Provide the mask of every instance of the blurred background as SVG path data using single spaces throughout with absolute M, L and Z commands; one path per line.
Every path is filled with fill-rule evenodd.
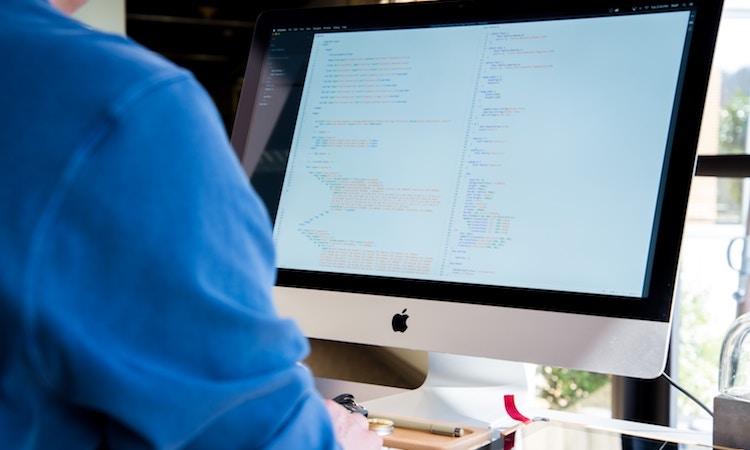
M 750 308 L 746 300 L 748 261 L 742 261 L 750 209 L 750 187 L 747 181 L 749 143 L 750 87 L 750 0 L 726 0 L 701 132 L 699 154 L 707 157 L 699 160 L 698 173 L 692 188 L 675 300 L 676 305 L 669 373 L 706 403 L 710 403 L 717 390 L 718 359 L 723 335 L 736 316 Z M 239 96 L 255 19 L 260 11 L 268 9 L 347 5 L 390 2 L 373 0 L 263 0 L 259 1 L 221 0 L 91 0 L 78 17 L 103 29 L 126 34 L 134 40 L 193 72 L 214 99 L 229 134 Z M 548 367 L 538 367 L 536 381 L 539 404 L 548 407 L 671 425 L 690 429 L 711 430 L 711 419 L 696 406 L 660 381 L 641 381 Z M 416 387 L 424 378 L 427 357 L 423 353 L 320 341 L 315 341 L 308 363 L 318 375 L 404 387 Z

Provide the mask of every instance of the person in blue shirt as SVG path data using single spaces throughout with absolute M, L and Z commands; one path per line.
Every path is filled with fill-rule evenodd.
M 235 158 L 214 107 L 192 75 L 122 37 L 95 32 L 63 14 L 78 7 L 78 0 L 1 0 L 0 5 L 0 449 L 279 449 L 380 448 L 381 440 L 367 430 L 365 418 L 319 398 L 308 371 L 298 363 L 308 352 L 307 342 L 293 323 L 278 317 L 270 300 L 275 274 L 269 219 Z

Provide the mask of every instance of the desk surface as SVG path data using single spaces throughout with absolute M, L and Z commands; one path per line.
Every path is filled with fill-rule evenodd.
M 706 450 L 713 448 L 709 445 L 685 443 L 668 439 L 657 439 L 653 437 L 635 436 L 620 432 L 604 430 L 587 426 L 554 421 L 533 423 L 523 427 L 514 433 L 506 435 L 492 443 L 480 448 L 480 450 L 568 450 L 572 449 L 579 450 Z
M 703 433 L 616 419 L 558 411 L 536 409 L 528 412 L 528 416 L 536 416 L 548 418 L 555 422 L 561 422 L 584 427 L 593 427 L 600 430 L 604 433 L 608 431 L 642 437 L 661 442 L 679 442 L 689 445 L 684 448 L 693 450 L 691 446 L 711 446 L 713 436 L 709 433 Z M 404 392 L 404 389 L 345 381 L 320 378 L 316 378 L 316 386 L 324 397 L 331 398 L 343 392 L 348 392 L 354 394 L 358 401 L 365 402 L 370 400 Z M 636 447 L 643 450 L 651 448 L 647 446 Z M 486 447 L 495 449 L 503 447 Z M 665 446 L 664 450 L 671 448 Z M 655 450 L 659 449 L 658 445 Z

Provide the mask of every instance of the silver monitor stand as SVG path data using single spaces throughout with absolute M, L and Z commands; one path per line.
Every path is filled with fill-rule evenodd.
M 506 414 L 503 400 L 505 394 L 514 394 L 520 406 L 533 398 L 533 365 L 475 357 L 429 352 L 429 372 L 423 385 L 416 389 L 402 393 L 366 402 L 365 405 L 374 417 L 383 416 L 395 416 L 414 417 L 483 427 L 504 428 L 512 425 L 517 422 Z

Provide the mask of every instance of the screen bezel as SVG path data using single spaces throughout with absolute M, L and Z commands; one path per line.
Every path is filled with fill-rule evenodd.
M 281 286 L 467 303 L 668 322 L 672 311 L 672 298 L 689 191 L 694 168 L 696 151 L 705 95 L 721 9 L 722 1 L 693 0 L 694 21 L 691 38 L 687 48 L 687 60 L 679 94 L 679 106 L 672 127 L 671 149 L 668 153 L 666 178 L 663 187 L 651 260 L 651 271 L 646 278 L 646 296 L 642 298 L 506 287 L 298 270 L 279 268 L 276 285 Z M 248 133 L 266 51 L 272 30 L 279 28 L 346 25 L 353 28 L 378 27 L 427 26 L 433 24 L 456 24 L 569 17 L 581 17 L 610 14 L 610 9 L 616 7 L 626 10 L 665 3 L 649 1 L 607 1 L 575 0 L 564 3 L 542 0 L 524 2 L 433 2 L 406 4 L 266 11 L 257 20 L 231 142 L 250 177 L 263 149 L 247 149 Z

